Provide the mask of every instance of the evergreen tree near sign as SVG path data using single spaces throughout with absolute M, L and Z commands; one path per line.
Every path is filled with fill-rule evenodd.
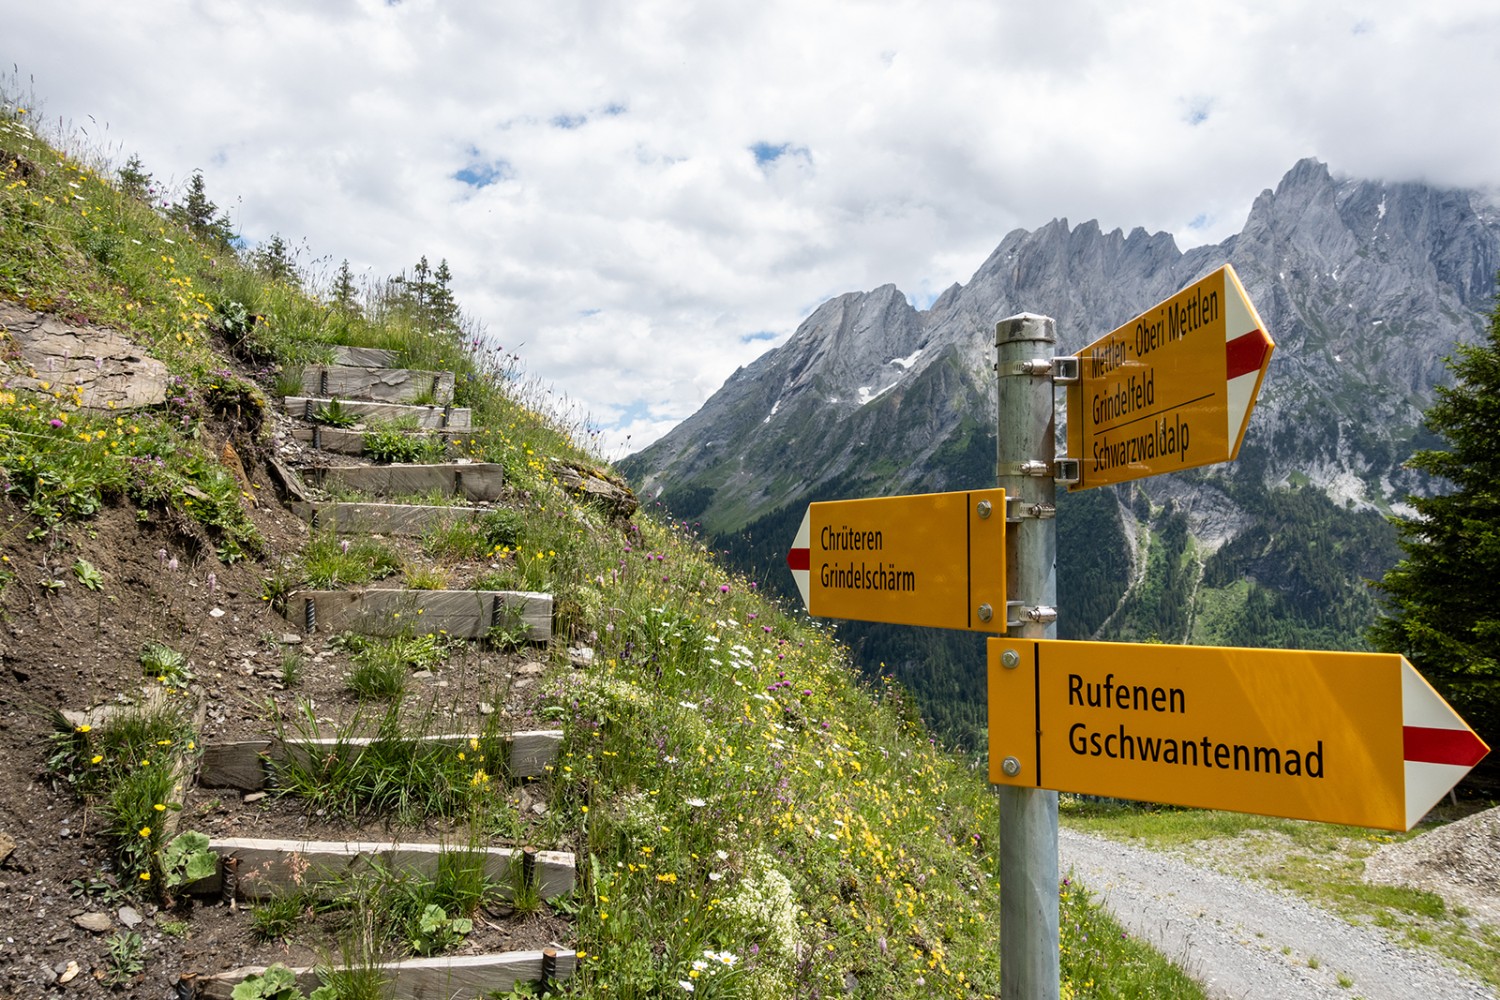
M 1377 584 L 1388 600 L 1390 614 L 1371 627 L 1370 640 L 1378 649 L 1404 654 L 1488 744 L 1500 743 L 1500 604 L 1493 595 L 1500 576 L 1500 452 L 1493 439 L 1500 426 L 1500 307 L 1497 303 L 1487 338 L 1477 345 L 1460 345 L 1448 364 L 1455 377 L 1454 387 L 1437 389 L 1437 399 L 1425 415 L 1428 428 L 1447 439 L 1449 450 L 1419 450 L 1407 464 L 1440 479 L 1450 490 L 1431 497 L 1409 497 L 1417 517 L 1394 519 L 1406 557 Z

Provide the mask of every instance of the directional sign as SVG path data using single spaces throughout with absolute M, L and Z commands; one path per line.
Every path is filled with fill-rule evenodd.
M 818 616 L 1002 633 L 1006 630 L 1005 541 L 1005 495 L 1002 489 L 813 503 L 809 506 L 787 558 L 808 613 Z
M 1080 378 L 1068 387 L 1068 452 L 1080 461 L 1081 478 L 1071 489 L 1082 489 L 1231 460 L 1237 453 L 1274 345 L 1231 266 L 1225 266 L 1096 341 L 1079 354 Z
M 1400 655 L 1007 639 L 988 642 L 990 781 L 995 783 L 1396 830 L 1408 830 L 1488 752 L 1488 748 Z

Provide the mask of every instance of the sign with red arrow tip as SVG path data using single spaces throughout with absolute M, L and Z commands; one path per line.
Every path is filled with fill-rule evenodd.
M 1006 632 L 1005 492 L 998 489 L 810 503 L 786 558 L 808 612 L 815 616 L 992 632 Z
M 990 778 L 995 783 L 1396 830 L 1410 829 L 1489 752 L 1486 745 L 1401 655 L 1007 639 L 989 640 Z
M 1275 345 L 1231 266 L 1226 265 L 1091 344 L 1079 354 L 1079 380 L 1068 387 L 1068 452 L 1080 461 L 1080 480 L 1071 488 L 1084 489 L 1235 459 Z

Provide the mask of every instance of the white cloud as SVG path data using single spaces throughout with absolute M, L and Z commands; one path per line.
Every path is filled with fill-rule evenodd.
M 694 411 L 733 371 L 783 339 L 825 297 L 893 282 L 920 303 L 971 274 L 1008 230 L 1056 218 L 1170 231 L 1186 247 L 1238 230 L 1253 198 L 1302 156 L 1318 155 L 1340 173 L 1482 187 L 1500 182 L 1500 134 L 1486 127 L 1500 80 L 1500 12 L 1491 1 L 1208 4 L 1171 0 L 1126 5 L 1080 0 L 1043 5 L 884 0 L 848 5 L 790 0 L 706 5 L 674 2 L 509 4 L 175 0 L 142 8 L 107 0 L 79 0 L 64 18 L 40 4 L 10 4 L 4 56 L 34 83 L 46 111 L 89 130 L 84 141 L 120 161 L 136 151 L 158 178 L 180 182 L 202 167 L 213 196 L 252 240 L 278 233 L 376 277 L 397 272 L 421 255 L 449 259 L 461 301 L 545 383 L 587 408 L 607 429 L 607 452 L 642 446 Z

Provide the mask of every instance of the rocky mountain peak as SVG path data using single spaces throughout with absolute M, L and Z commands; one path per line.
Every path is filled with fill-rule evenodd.
M 1061 216 L 1036 230 L 1008 232 L 967 283 L 950 287 L 926 311 L 917 311 L 894 285 L 837 296 L 814 311 L 789 341 L 738 373 L 696 415 L 624 465 L 650 489 L 668 491 L 687 485 L 713 494 L 702 514 L 720 529 L 827 489 L 844 470 L 882 468 L 896 481 L 938 484 L 955 481 L 953 471 L 921 465 L 945 450 L 974 455 L 968 436 L 993 422 L 993 330 L 996 319 L 1022 312 L 1044 313 L 1057 319 L 1061 353 L 1072 352 L 1227 261 L 1233 263 L 1279 346 L 1245 445 L 1259 476 L 1269 485 L 1310 479 L 1344 502 L 1385 507 L 1413 485 L 1400 468 L 1452 344 L 1474 339 L 1485 326 L 1500 260 L 1500 224 L 1479 212 L 1484 200 L 1473 192 L 1438 189 L 1419 183 L 1340 178 L 1318 159 L 1306 158 L 1255 200 L 1242 231 L 1219 244 L 1181 251 L 1170 234 L 1137 228 L 1104 232 L 1093 219 L 1074 226 Z M 806 458 L 809 478 L 777 474 L 791 440 Z M 742 480 L 780 485 L 758 488 L 753 500 L 730 492 Z M 764 471 L 747 465 L 751 453 L 768 456 Z

